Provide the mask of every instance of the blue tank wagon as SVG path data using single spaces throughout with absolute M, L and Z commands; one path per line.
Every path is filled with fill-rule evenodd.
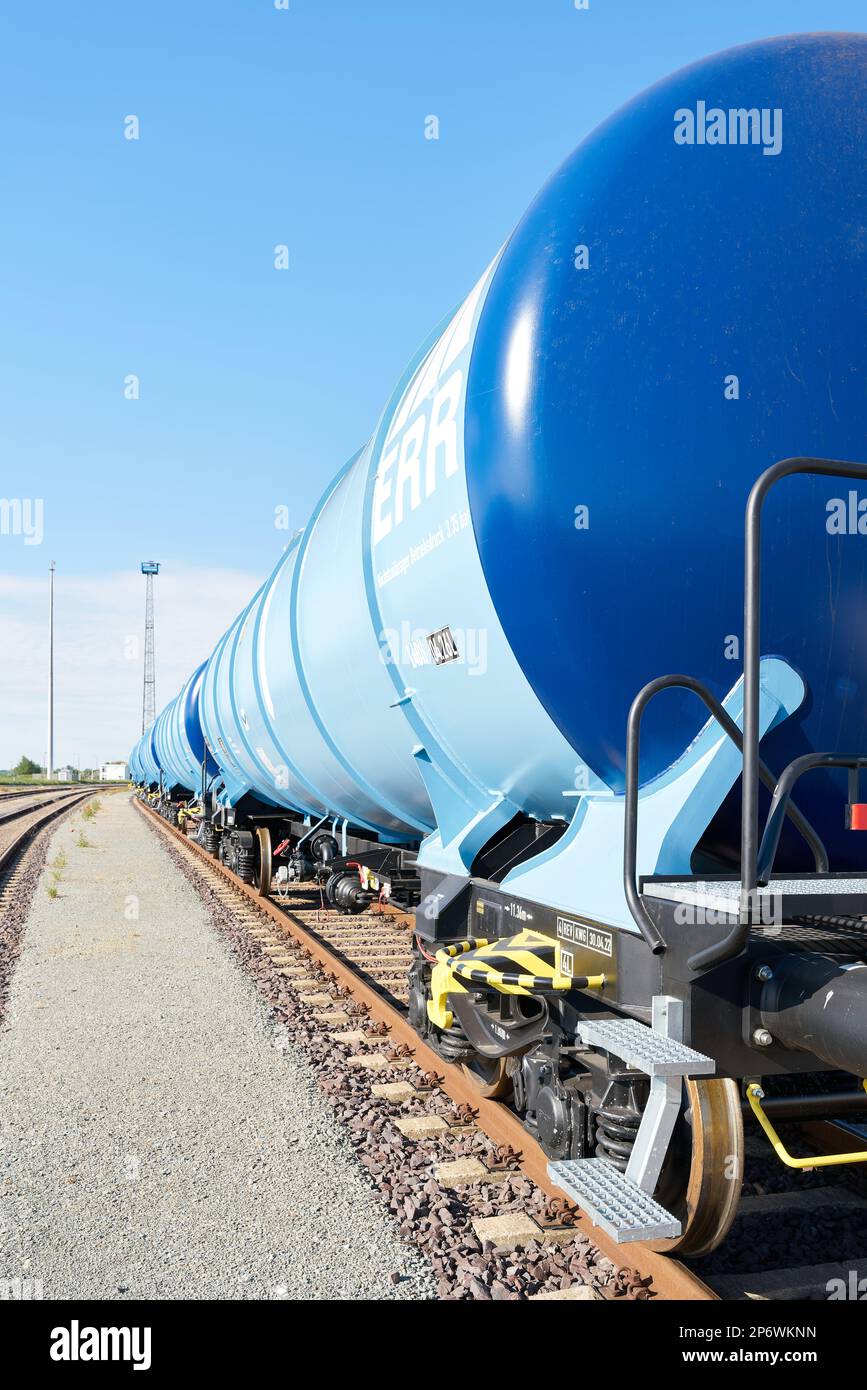
M 737 1207 L 740 1186 L 727 1175 L 743 1146 L 742 1110 L 764 1104 L 755 1079 L 838 1071 L 854 1076 L 850 1105 L 867 1070 L 867 874 L 859 769 L 867 759 L 867 503 L 864 286 L 867 281 L 867 38 L 832 33 L 767 40 L 719 54 L 660 81 L 598 127 L 553 177 L 465 299 L 409 363 L 366 446 L 337 474 L 306 526 L 195 678 L 199 700 L 168 707 L 133 764 L 187 792 L 207 746 L 216 770 L 203 778 L 201 838 L 240 874 L 268 892 L 277 842 L 289 877 L 321 876 L 332 904 L 353 911 L 383 892 L 418 914 L 410 1010 L 417 1029 L 446 1057 L 464 1064 L 485 1094 L 508 1094 L 551 1157 L 556 1179 L 620 1239 L 657 1239 L 670 1249 L 705 1251 L 722 1240 Z

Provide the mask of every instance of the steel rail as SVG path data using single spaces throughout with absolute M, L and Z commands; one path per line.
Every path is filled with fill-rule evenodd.
M 67 810 L 92 796 L 93 792 L 89 791 L 80 794 L 61 798 L 51 804 L 39 818 L 23 828 L 17 836 L 7 845 L 0 848 L 0 873 L 4 872 L 38 832 Z M 28 814 L 37 815 L 44 808 L 36 807 L 21 812 L 21 816 Z M 7 819 L 18 819 L 17 815 Z
M 83 795 L 92 795 L 92 792 L 82 793 L 62 792 L 49 798 L 40 799 L 34 802 L 28 801 L 24 806 L 16 806 L 6 811 L 3 807 L 2 799 L 0 801 L 0 826 L 13 822 L 45 807 L 61 803 L 68 804 L 73 802 Z
M 64 792 L 75 793 L 81 792 L 86 790 L 95 793 L 101 790 L 115 789 L 101 783 L 56 783 L 44 786 L 33 786 L 21 784 L 0 784 L 0 804 L 27 796 L 34 796 L 43 797 Z

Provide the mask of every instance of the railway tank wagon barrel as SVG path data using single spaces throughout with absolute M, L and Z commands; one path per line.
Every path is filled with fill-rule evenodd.
M 152 726 L 139 739 L 131 752 L 129 760 L 130 768 L 140 792 L 145 797 L 158 791 L 160 784 L 161 769 L 154 746 L 154 727 Z
M 205 667 L 203 662 L 181 688 L 179 693 L 159 714 L 153 727 L 153 747 L 161 772 L 161 808 L 171 822 L 177 824 L 179 815 L 185 818 L 189 805 L 199 797 L 204 797 L 218 772 L 218 766 L 207 750 L 200 717 L 201 693 Z
M 714 55 L 645 91 L 591 134 L 548 183 L 466 298 L 409 363 L 366 446 L 341 470 L 266 582 L 219 642 L 203 672 L 197 717 L 216 766 L 202 829 L 229 864 L 267 893 L 277 850 L 289 845 L 287 875 L 322 877 L 331 903 L 351 911 L 384 894 L 417 910 L 409 1015 L 440 1055 L 465 1067 L 483 1094 L 508 1096 L 551 1157 L 556 1180 L 620 1240 L 645 1239 L 695 1254 L 720 1243 L 737 1211 L 743 1138 L 744 1079 L 867 1069 L 866 843 L 853 829 L 867 820 L 856 784 L 867 745 L 867 645 L 861 639 L 867 593 L 857 497 L 865 490 L 863 289 L 867 257 L 867 159 L 863 109 L 867 39 L 831 33 L 769 40 Z M 757 791 L 799 760 L 778 795 L 789 820 L 756 854 Z M 763 496 L 761 548 L 745 543 L 744 508 L 754 486 Z M 819 1026 L 817 993 L 840 974 L 846 983 Z M 135 754 L 146 780 L 153 772 L 148 741 Z
M 130 753 L 128 763 L 130 781 L 133 787 L 139 788 L 142 782 L 143 772 L 140 761 L 139 755 L 138 744 L 135 744 Z

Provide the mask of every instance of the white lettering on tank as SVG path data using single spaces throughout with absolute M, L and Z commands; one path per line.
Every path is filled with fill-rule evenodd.
M 453 476 L 459 469 L 457 417 L 463 382 L 462 370 L 457 368 L 434 397 L 429 409 L 419 414 L 381 461 L 374 484 L 372 539 L 374 547 L 403 521 L 408 512 L 415 511 L 422 503 L 421 462 L 424 457 L 424 497 L 429 498 L 436 490 L 438 483 Z M 393 480 L 391 475 L 396 463 L 397 469 Z
M 389 474 L 398 456 L 398 450 L 396 446 L 385 456 L 380 463 L 375 482 L 373 504 L 373 545 L 377 544 L 389 534 L 392 528 L 392 518 L 390 514 L 384 515 L 383 510 L 391 494 L 391 481 Z
M 427 422 L 425 415 L 420 415 L 403 435 L 395 485 L 394 516 L 394 526 L 399 525 L 404 518 L 405 512 L 404 502 L 407 485 L 409 485 L 410 497 L 409 509 L 414 511 L 421 503 L 420 465 Z
M 386 441 L 387 448 L 427 397 L 432 393 L 438 381 L 465 350 L 469 344 L 474 317 L 479 300 L 490 273 L 489 268 L 426 357 L 408 388 L 391 423 Z
M 437 478 L 437 455 L 439 450 L 443 450 L 444 478 L 450 478 L 458 469 L 457 423 L 456 419 L 462 384 L 462 371 L 456 370 L 435 397 L 431 413 L 431 419 L 427 450 L 425 495 L 430 496 L 435 490 Z

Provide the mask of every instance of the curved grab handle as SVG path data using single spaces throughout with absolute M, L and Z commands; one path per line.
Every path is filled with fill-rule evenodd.
M 635 698 L 630 708 L 627 727 L 623 886 L 628 906 L 642 936 L 655 955 L 665 951 L 666 943 L 642 902 L 637 883 L 637 842 L 639 793 L 640 731 L 643 714 L 648 703 L 663 690 L 673 688 L 687 689 L 697 695 L 741 753 L 745 751 L 745 736 L 723 706 L 701 682 L 684 674 L 675 674 L 657 678 L 645 685 Z M 821 839 L 800 811 L 787 798 L 785 811 L 809 846 L 813 854 L 817 872 L 827 872 L 829 867 L 827 854 Z M 758 759 L 758 774 L 765 786 L 774 791 L 776 779 L 763 761 Z M 691 969 L 701 969 L 704 956 L 716 952 L 728 939 L 708 948 L 689 959 Z

